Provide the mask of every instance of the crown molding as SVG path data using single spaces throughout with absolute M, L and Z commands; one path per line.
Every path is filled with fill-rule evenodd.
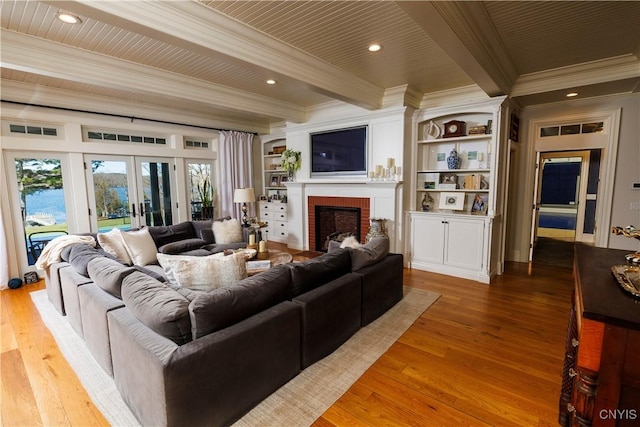
M 156 95 L 181 99 L 191 102 L 199 102 L 214 107 L 254 114 L 267 118 L 285 118 L 292 121 L 304 121 L 306 117 L 304 108 L 293 104 L 184 76 L 164 71 L 95 53 L 73 48 L 53 42 L 2 29 L 0 33 L 2 40 L 1 67 L 37 74 L 114 89 L 124 90 L 140 94 Z
M 141 34 L 150 34 L 156 38 L 208 56 L 223 56 L 228 60 L 244 65 L 248 64 L 298 81 L 322 94 L 369 109 L 376 109 L 381 106 L 384 89 L 289 45 L 195 1 L 105 1 L 79 0 L 61 3 L 68 9 Z M 61 2 L 53 2 L 59 8 Z
M 178 123 L 182 123 L 186 126 L 197 126 L 210 128 L 231 129 L 260 133 L 270 133 L 270 124 L 265 121 L 248 122 L 244 120 L 236 120 L 229 118 L 222 118 L 196 112 L 128 101 L 102 96 L 88 94 L 3 79 L 0 82 L 3 100 L 50 107 L 84 111 L 97 114 L 112 114 L 120 116 L 129 116 L 133 119 L 137 117 L 143 117 L 147 119 Z
M 491 98 L 477 85 L 468 86 L 434 92 L 424 94 L 420 106 L 421 109 L 445 107 L 452 105 L 464 105 L 473 103 L 486 101 Z
M 403 85 L 386 89 L 383 101 L 383 108 L 398 106 L 408 106 L 414 108 L 419 108 L 423 93 L 408 85 Z
M 640 77 L 640 62 L 636 56 L 631 54 L 610 58 L 533 73 L 522 75 L 516 81 L 509 96 L 514 97 L 565 89 L 613 81 Z

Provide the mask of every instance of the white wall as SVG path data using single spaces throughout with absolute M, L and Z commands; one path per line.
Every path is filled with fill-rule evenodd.
M 528 258 L 531 226 L 535 156 L 535 150 L 530 146 L 535 142 L 528 140 L 529 130 L 532 122 L 552 117 L 593 115 L 598 112 L 621 109 L 620 129 L 613 190 L 613 200 L 611 206 L 604 206 L 606 214 L 610 215 L 612 225 L 626 226 L 631 224 L 640 227 L 640 210 L 630 210 L 630 202 L 640 202 L 640 190 L 631 190 L 631 182 L 640 182 L 640 94 L 629 94 L 563 102 L 524 108 L 521 112 L 521 138 L 518 163 L 520 170 L 512 175 L 517 178 L 517 183 L 512 187 L 511 196 L 517 198 L 516 209 L 509 212 L 510 230 L 507 240 L 507 260 L 527 262 Z M 607 247 L 613 248 L 639 250 L 640 246 L 637 241 L 619 236 L 611 235 L 609 230 L 598 230 L 609 235 Z

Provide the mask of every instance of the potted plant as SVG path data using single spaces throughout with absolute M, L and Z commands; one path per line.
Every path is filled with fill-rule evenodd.
M 202 219 L 212 219 L 214 209 L 213 204 L 213 200 L 214 192 L 210 182 L 210 178 L 207 176 L 201 183 L 197 185 L 197 189 L 198 195 L 202 204 Z

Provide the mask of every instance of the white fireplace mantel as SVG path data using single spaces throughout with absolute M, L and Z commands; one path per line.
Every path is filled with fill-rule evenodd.
M 316 179 L 306 181 L 286 182 L 288 207 L 287 211 L 288 225 L 288 248 L 300 250 L 310 250 L 309 243 L 308 197 L 312 196 L 327 197 L 348 197 L 369 198 L 370 204 L 370 218 L 386 218 L 387 231 L 390 239 L 390 251 L 395 252 L 402 251 L 400 239 L 402 235 L 402 208 L 403 204 L 402 195 L 402 189 L 403 183 L 398 181 L 345 180 L 339 179 Z

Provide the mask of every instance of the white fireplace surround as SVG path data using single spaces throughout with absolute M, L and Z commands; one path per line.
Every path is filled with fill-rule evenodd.
M 402 182 L 390 181 L 355 181 L 328 180 L 311 180 L 286 183 L 288 204 L 287 210 L 288 226 L 288 247 L 297 250 L 315 250 L 309 247 L 309 225 L 308 198 L 312 196 L 323 197 L 347 197 L 368 198 L 370 203 L 370 218 L 383 218 L 387 220 L 386 224 L 390 242 L 390 252 L 402 252 L 401 236 L 403 232 L 402 221 L 403 215 Z

